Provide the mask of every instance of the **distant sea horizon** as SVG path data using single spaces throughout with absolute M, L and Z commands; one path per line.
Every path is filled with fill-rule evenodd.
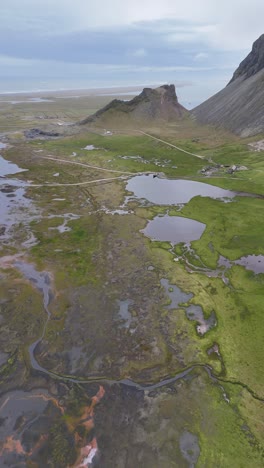
M 95 80 L 71 79 L 60 78 L 54 79 L 34 79 L 11 77 L 0 77 L 0 95 L 4 96 L 15 95 L 28 95 L 35 94 L 60 93 L 83 92 L 88 91 L 92 92 L 97 90 L 99 95 L 117 96 L 115 95 L 122 96 L 122 95 L 133 96 L 138 94 L 142 91 L 144 87 L 157 87 L 163 84 L 168 84 L 165 82 L 132 82 L 124 82 L 118 83 L 114 82 L 110 83 Z M 179 98 L 180 103 L 188 109 L 192 108 L 199 104 L 202 101 L 194 101 L 190 102 L 186 101 L 186 97 L 182 99 L 179 93 L 180 84 L 175 83 L 176 87 L 176 91 Z M 103 92 L 107 89 L 107 93 Z
M 69 91 L 79 90 L 110 89 L 130 88 L 134 90 L 138 88 L 149 86 L 158 86 L 164 83 L 151 82 L 145 83 L 134 82 L 134 83 L 129 82 L 117 83 L 97 82 L 94 80 L 73 80 L 57 79 L 45 80 L 37 79 L 29 80 L 25 78 L 18 79 L 17 77 L 0 77 L 0 94 L 4 95 L 9 94 L 18 94 L 31 93 Z

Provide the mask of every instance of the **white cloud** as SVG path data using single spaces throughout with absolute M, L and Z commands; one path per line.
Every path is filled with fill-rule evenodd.
M 207 59 L 208 59 L 209 55 L 209 54 L 202 52 L 198 53 L 194 56 L 194 61 L 203 61 Z
M 170 30 L 166 36 L 168 43 L 172 45 L 176 45 L 181 43 L 204 42 L 208 42 L 208 38 L 217 31 L 217 26 L 213 24 L 207 24 L 187 23 L 179 24 L 175 24 L 174 31 Z
M 133 82 L 155 76 L 164 78 L 175 77 L 188 81 L 190 74 L 204 74 L 205 80 L 216 79 L 219 74 L 227 82 L 231 77 L 232 73 L 251 48 L 252 42 L 263 33 L 264 0 L 256 0 L 105 0 L 0 0 L 1 31 L 0 36 L 4 56 L 0 57 L 1 73 L 7 76 L 30 76 L 37 73 L 46 77 L 53 75 L 64 76 L 70 71 L 72 76 L 95 77 L 94 80 L 101 79 L 101 74 L 106 74 L 108 79 L 119 83 L 119 74 L 130 79 L 131 74 Z M 33 58 L 38 59 L 33 62 L 22 58 Z M 15 55 L 19 59 L 10 59 Z
M 146 49 L 142 48 L 140 48 L 136 50 L 131 54 L 135 57 L 144 57 L 148 54 L 147 53 Z
M 240 50 L 249 48 L 251 44 L 263 31 L 264 0 L 184 0 L 184 2 L 177 0 L 96 0 L 35 0 L 1 0 L 0 13 L 2 25 L 22 29 L 38 29 L 48 34 L 50 30 L 59 32 L 97 28 L 110 28 L 132 24 L 143 21 L 148 22 L 164 19 L 176 20 L 180 22 L 186 22 L 193 26 L 193 35 L 200 34 L 214 47 L 229 50 Z M 176 31 L 175 40 L 188 40 L 192 36 L 190 28 L 186 34 L 183 27 L 182 36 Z

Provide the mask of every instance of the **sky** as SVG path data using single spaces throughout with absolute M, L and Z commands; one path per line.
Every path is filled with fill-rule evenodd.
M 1 0 L 0 5 L 1 28 L 0 33 L 0 92 L 40 90 L 91 88 L 117 86 L 143 85 L 153 86 L 166 83 L 175 83 L 180 101 L 190 108 L 201 102 L 225 86 L 242 59 L 250 52 L 253 42 L 263 33 L 264 1 L 258 0 Z

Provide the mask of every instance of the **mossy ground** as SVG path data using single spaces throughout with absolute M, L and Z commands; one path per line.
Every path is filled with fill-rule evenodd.
M 105 209 L 112 210 L 119 208 L 127 194 L 124 180 L 87 186 L 30 188 L 27 192 L 39 209 L 39 218 L 32 221 L 30 227 L 38 243 L 27 252 L 27 258 L 41 269 L 51 271 L 54 277 L 54 298 L 50 305 L 52 316 L 37 356 L 41 364 L 53 371 L 85 377 L 130 378 L 143 383 L 154 383 L 193 365 L 209 365 L 228 395 L 230 403 L 224 401 L 222 389 L 200 368 L 195 369 L 195 377 L 180 381 L 140 400 L 128 390 L 110 390 L 97 424 L 103 459 L 108 454 L 111 466 L 188 466 L 178 444 L 183 431 L 191 431 L 199 437 L 200 455 L 196 466 L 219 466 L 262 467 L 262 403 L 258 397 L 263 399 L 262 344 L 263 314 L 263 275 L 255 275 L 236 265 L 226 272 L 230 284 L 225 284 L 220 277 L 209 277 L 200 271 L 188 272 L 183 261 L 174 262 L 170 244 L 165 242 L 150 242 L 141 232 L 149 219 L 160 213 L 191 218 L 207 224 L 201 239 L 190 244 L 196 257 L 189 251 L 189 261 L 199 267 L 200 261 L 210 269 L 215 269 L 220 254 L 232 261 L 248 254 L 264 254 L 262 209 L 263 199 L 237 196 L 231 203 L 199 197 L 194 198 L 178 212 L 170 207 L 139 207 L 136 201 L 127 206 L 133 213 L 122 215 L 107 214 Z M 145 136 L 134 134 L 116 134 L 108 137 L 83 130 L 83 134 L 52 141 L 21 142 L 7 151 L 6 157 L 30 170 L 18 176 L 36 184 L 55 183 L 73 183 L 113 176 L 111 172 L 48 161 L 40 156 L 49 156 L 82 162 L 107 169 L 129 172 L 160 171 L 171 177 L 201 179 L 200 171 L 206 163 Z M 212 135 L 209 131 L 185 122 L 182 129 L 170 126 L 162 131 L 152 129 L 152 134 L 207 157 L 220 164 L 244 164 L 249 170 L 230 175 L 225 172 L 202 180 L 230 189 L 260 194 L 264 193 L 261 173 L 264 169 L 260 156 L 248 149 L 247 143 L 225 134 Z M 7 299 L 3 304 L 3 327 L 2 350 L 12 355 L 18 349 L 20 361 L 29 369 L 27 348 L 39 335 L 45 320 L 40 294 L 14 270 L 2 271 L 5 282 L 0 296 Z M 187 319 L 183 305 L 174 310 L 166 308 L 170 301 L 160 283 L 162 277 L 194 296 L 189 303 L 200 305 L 208 318 L 214 310 L 218 324 L 202 338 L 196 333 L 196 323 Z M 133 326 L 128 329 L 118 317 L 120 301 L 133 300 L 130 310 Z M 63 214 L 72 213 L 80 217 L 67 223 L 71 231 L 62 233 L 54 228 L 63 223 Z M 218 344 L 221 357 L 207 354 L 214 343 Z M 7 371 L 16 375 L 14 361 L 4 370 L 5 380 Z M 28 381 L 25 369 L 22 377 L 15 377 L 15 382 Z M 123 426 L 126 416 L 130 412 L 133 423 Z M 90 144 L 101 149 L 90 151 L 82 149 Z M 145 160 L 125 159 L 121 156 L 140 156 Z M 19 236 L 24 240 L 24 233 L 17 232 L 16 244 L 19 249 Z M 129 439 L 129 457 L 122 458 Z M 180 257 L 183 248 L 180 244 L 174 249 Z M 2 253 L 16 253 L 14 245 Z M 121 440 L 109 437 L 111 429 Z M 113 410 L 118 410 L 122 417 L 116 419 Z M 61 461 L 55 445 L 56 459 Z M 66 428 L 61 424 L 59 433 Z

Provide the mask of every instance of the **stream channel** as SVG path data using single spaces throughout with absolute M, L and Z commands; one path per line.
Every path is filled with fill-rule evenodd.
M 42 366 L 38 361 L 38 348 L 45 336 L 48 324 L 52 317 L 50 305 L 55 298 L 52 275 L 47 271 L 38 271 L 34 265 L 27 262 L 22 251 L 21 255 L 15 256 L 11 263 L 36 290 L 41 294 L 43 302 L 43 309 L 46 315 L 45 324 L 39 334 L 39 338 L 27 347 L 34 377 L 50 376 L 51 380 L 61 385 L 67 382 L 75 384 L 90 384 L 93 392 L 93 384 L 112 387 L 114 393 L 118 389 L 128 395 L 135 391 L 138 396 L 143 395 L 147 397 L 153 392 L 164 387 L 168 387 L 178 381 L 190 380 L 196 369 L 203 370 L 215 386 L 219 389 L 222 398 L 228 405 L 229 399 L 224 387 L 225 379 L 215 375 L 212 367 L 208 364 L 194 364 L 184 368 L 175 375 L 166 375 L 159 381 L 153 382 L 151 378 L 140 383 L 131 379 L 124 379 L 116 380 L 89 374 L 83 378 L 53 372 Z M 186 203 L 195 196 L 204 196 L 220 199 L 223 203 L 229 201 L 239 194 L 206 184 L 194 181 L 161 179 L 150 175 L 139 175 L 130 178 L 126 185 L 126 190 L 133 194 L 132 198 L 140 204 L 145 202 L 157 205 L 181 205 Z M 29 184 L 9 176 L 17 174 L 27 169 L 21 169 L 15 164 L 8 162 L 0 155 L 0 206 L 1 222 L 0 241 L 3 245 L 12 241 L 13 228 L 20 222 L 26 229 L 28 220 L 36 210 L 32 201 L 26 195 L 26 190 Z M 173 247 L 180 242 L 185 243 L 186 248 L 190 248 L 191 242 L 201 237 L 206 227 L 203 223 L 179 216 L 170 216 L 166 214 L 157 216 L 140 232 L 154 241 L 166 241 L 172 244 L 171 254 L 174 258 Z M 216 317 L 213 311 L 208 318 L 204 317 L 202 308 L 198 305 L 188 303 L 193 297 L 192 293 L 187 294 L 176 285 L 170 284 L 168 278 L 160 278 L 160 283 L 171 302 L 165 307 L 169 310 L 176 309 L 184 309 L 187 319 L 195 323 L 197 334 L 202 335 L 210 331 L 216 324 Z M 219 257 L 217 275 L 236 264 L 252 270 L 257 274 L 264 272 L 264 257 L 253 255 L 231 262 L 223 257 Z M 132 303 L 129 299 L 125 301 L 119 301 L 119 312 L 118 321 L 123 323 L 119 327 L 129 330 L 132 317 L 129 308 Z M 180 438 L 181 451 L 189 454 L 188 449 L 199 449 L 197 436 L 185 431 Z M 34 399 L 37 395 L 35 390 L 29 394 L 29 401 L 33 400 L 33 406 L 28 403 L 30 413 L 28 426 L 38 419 L 38 414 L 32 416 L 35 409 Z M 62 225 L 57 228 L 62 234 L 68 230 L 66 221 L 76 219 L 73 214 L 68 213 Z M 184 266 L 212 275 L 213 271 L 189 265 Z M 45 396 L 49 392 L 44 388 L 42 399 L 38 400 L 38 407 L 42 408 Z M 19 390 L 19 398 L 23 399 L 27 395 Z M 251 390 L 247 388 L 253 397 L 258 398 Z M 232 382 L 241 386 L 241 382 Z M 17 405 L 21 407 L 20 399 Z M 91 466 L 89 462 L 84 466 Z M 194 458 L 198 458 L 198 452 Z
M 47 318 L 40 337 L 28 347 L 31 365 L 34 370 L 47 374 L 53 378 L 76 383 L 104 383 L 109 385 L 118 384 L 128 386 L 141 391 L 151 391 L 167 385 L 185 377 L 197 367 L 203 368 L 212 380 L 221 388 L 225 401 L 229 401 L 224 390 L 209 365 L 196 364 L 171 377 L 165 378 L 159 382 L 152 384 L 140 384 L 130 379 L 116 380 L 92 378 L 82 379 L 71 376 L 59 375 L 49 371 L 39 364 L 35 356 L 35 350 L 44 337 L 47 325 L 51 317 L 49 305 L 53 297 L 51 277 L 48 272 L 38 272 L 33 265 L 22 261 L 15 261 L 13 264 L 32 285 L 39 290 L 43 297 L 43 305 Z M 236 193 L 205 184 L 191 181 L 161 179 L 143 175 L 131 178 L 127 184 L 127 190 L 132 191 L 137 198 L 144 198 L 155 204 L 161 205 L 166 204 L 171 205 L 186 203 L 193 197 L 197 195 L 223 199 L 236 197 Z M 3 227 L 8 228 L 17 222 L 17 210 L 30 205 L 31 201 L 25 197 L 27 184 L 17 179 L 10 179 L 5 176 L 25 171 L 16 165 L 7 161 L 0 156 L 0 176 L 1 218 Z M 184 241 L 188 242 L 201 236 L 206 225 L 186 218 L 157 216 L 142 233 L 154 239 L 170 240 L 173 244 Z M 14 211 L 10 198 L 15 200 Z M 188 308 L 186 314 L 188 315 Z

